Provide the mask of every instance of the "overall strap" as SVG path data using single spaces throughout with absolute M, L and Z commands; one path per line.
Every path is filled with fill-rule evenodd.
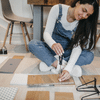
M 63 5 L 59 4 L 59 15 L 57 20 L 60 21 L 62 16 L 62 6 Z

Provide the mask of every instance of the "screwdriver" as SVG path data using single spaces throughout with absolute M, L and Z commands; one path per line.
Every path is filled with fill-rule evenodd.
M 59 59 L 60 71 L 60 75 L 62 72 L 61 68 L 63 57 L 63 55 L 61 55 L 60 57 L 59 55 Z
M 59 74 L 63 73 L 62 72 L 61 65 L 62 65 L 63 55 L 61 55 L 60 57 L 59 55 L 59 60 L 60 70 Z M 60 79 L 59 81 L 61 81 Z

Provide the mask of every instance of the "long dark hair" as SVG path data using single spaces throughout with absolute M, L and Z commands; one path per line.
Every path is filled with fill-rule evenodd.
M 72 43 L 71 44 L 70 48 L 73 48 L 73 46 L 77 46 L 79 43 L 82 49 L 87 46 L 87 43 L 89 45 L 87 49 L 88 50 L 90 50 L 95 49 L 96 43 L 96 39 L 97 25 L 99 10 L 99 0 L 75 0 L 74 1 L 71 5 L 71 7 L 75 7 L 75 4 L 79 1 L 80 1 L 80 4 L 84 4 L 89 3 L 87 4 L 93 5 L 94 9 L 94 11 L 92 15 L 91 15 L 86 19 L 79 20 L 77 28 L 75 34 L 75 36 Z

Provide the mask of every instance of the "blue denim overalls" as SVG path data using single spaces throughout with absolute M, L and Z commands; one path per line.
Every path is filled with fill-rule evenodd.
M 75 30 L 76 32 L 76 26 L 72 31 L 68 30 L 65 30 L 62 25 L 60 21 L 62 16 L 62 6 L 63 5 L 59 4 L 59 15 L 57 20 L 56 21 L 56 22 L 52 36 L 52 37 L 56 42 L 61 44 L 64 50 L 64 60 L 68 62 L 69 59 L 71 54 L 71 50 L 67 50 L 67 49 L 71 42 L 72 34 L 73 36 L 72 32 L 74 33 Z M 45 42 L 37 40 L 32 40 L 29 44 L 29 48 L 30 52 L 31 52 L 38 58 L 42 61 L 44 62 L 49 66 L 53 65 L 51 64 L 57 59 L 53 56 L 57 55 L 55 53 Z M 80 66 L 84 65 L 89 64 L 91 63 L 94 57 L 93 53 L 89 51 L 85 50 L 83 50 L 77 61 L 75 65 L 79 65 Z
M 56 21 L 56 22 L 52 36 L 52 37 L 56 42 L 61 44 L 62 45 L 64 50 L 65 50 L 69 47 L 67 46 L 70 45 L 72 36 L 73 35 L 72 32 L 73 34 L 76 30 L 76 26 L 72 31 L 68 30 L 65 30 L 62 25 L 60 21 L 62 16 L 62 6 L 63 5 L 59 4 L 59 15 L 57 20 Z

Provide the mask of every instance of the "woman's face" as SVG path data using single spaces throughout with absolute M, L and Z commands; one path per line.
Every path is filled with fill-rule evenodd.
M 94 10 L 93 11 L 93 6 L 89 4 L 83 4 L 77 3 L 74 11 L 74 16 L 76 20 L 86 19 L 91 15 L 93 14 Z

